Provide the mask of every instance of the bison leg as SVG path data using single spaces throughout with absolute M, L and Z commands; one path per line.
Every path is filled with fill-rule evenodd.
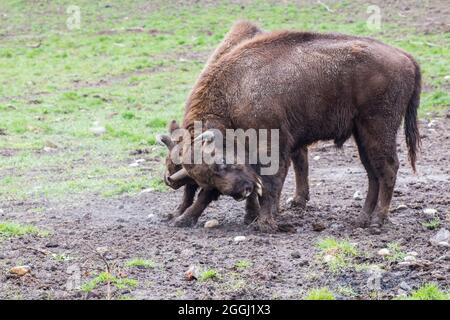
M 280 159 L 279 170 L 275 175 L 269 176 L 262 176 L 264 184 L 263 193 L 259 200 L 261 209 L 257 221 L 257 225 L 260 231 L 270 233 L 281 231 L 291 231 L 289 227 L 278 225 L 274 218 L 278 211 L 279 199 L 283 185 L 285 176 L 289 166 L 289 159 Z
M 218 191 L 214 190 L 206 190 L 202 189 L 199 193 L 197 200 L 188 208 L 184 212 L 183 214 L 178 217 L 174 220 L 174 225 L 177 227 L 190 227 L 194 226 L 197 222 L 199 218 L 208 205 L 213 201 L 218 199 L 219 195 Z
M 260 211 L 260 207 L 258 199 L 258 195 L 254 192 L 247 198 L 246 203 L 246 205 L 245 210 L 246 208 L 246 213 L 244 217 L 244 223 L 248 225 L 254 222 L 258 217 L 259 211 Z
M 306 203 L 309 199 L 308 168 L 308 151 L 307 146 L 303 146 L 291 154 L 291 158 L 295 174 L 295 179 L 296 185 L 295 194 L 293 198 L 289 202 L 290 207 L 297 207 L 303 210 L 306 208 Z
M 382 226 L 387 217 L 395 183 L 399 164 L 396 149 L 396 132 L 395 121 L 387 122 L 384 118 L 377 121 L 372 119 L 369 125 L 357 125 L 357 139 L 360 139 L 361 149 L 364 151 L 366 162 L 370 164 L 371 172 L 369 175 L 369 191 L 365 206 L 368 213 L 374 207 L 370 216 L 370 230 L 372 233 L 379 234 Z M 378 191 L 374 191 L 378 187 Z
M 181 204 L 178 206 L 176 211 L 174 214 L 170 214 L 168 218 L 171 219 L 182 215 L 188 207 L 189 207 L 193 204 L 195 196 L 195 194 L 198 188 L 198 186 L 193 184 L 186 184 L 184 188 L 182 200 Z
M 378 201 L 373 213 L 370 226 L 371 233 L 377 234 L 381 233 L 381 227 L 387 218 L 395 184 L 396 180 L 399 163 L 396 152 L 395 143 L 394 146 L 389 154 L 388 154 L 382 159 L 377 160 L 376 169 L 378 173 L 379 189 Z
M 356 221 L 357 225 L 364 228 L 369 227 L 371 219 L 371 215 L 375 208 L 378 198 L 379 183 L 374 171 L 369 161 L 365 145 L 363 138 L 365 133 L 360 128 L 361 134 L 356 129 L 354 132 L 354 137 L 358 147 L 358 151 L 360 156 L 361 161 L 367 173 L 368 179 L 368 191 L 362 211 Z

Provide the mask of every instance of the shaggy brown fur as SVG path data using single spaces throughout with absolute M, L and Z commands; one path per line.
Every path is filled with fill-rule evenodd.
M 273 231 L 278 229 L 273 217 L 276 212 L 281 190 L 289 165 L 290 155 L 312 143 L 321 140 L 334 140 L 339 147 L 353 134 L 357 143 L 361 159 L 368 174 L 369 190 L 359 221 L 362 226 L 370 225 L 373 232 L 380 232 L 380 228 L 387 215 L 399 166 L 396 151 L 396 134 L 403 118 L 405 121 L 405 132 L 411 164 L 415 168 L 416 151 L 420 140 L 417 125 L 417 111 L 420 93 L 420 68 L 412 57 L 401 50 L 389 46 L 373 39 L 336 34 L 282 31 L 262 34 L 240 44 L 209 65 L 196 84 L 187 102 L 183 127 L 190 130 L 194 121 L 203 121 L 205 129 L 214 128 L 223 131 L 227 128 L 280 129 L 280 168 L 277 174 L 270 176 L 262 176 L 265 190 L 259 200 L 260 208 L 258 224 L 262 231 Z M 236 168 L 230 168 L 229 174 L 225 173 L 218 175 L 217 166 L 202 165 L 185 165 L 192 178 L 202 187 L 220 190 L 220 186 L 228 185 L 236 173 Z M 259 173 L 259 167 L 252 168 Z

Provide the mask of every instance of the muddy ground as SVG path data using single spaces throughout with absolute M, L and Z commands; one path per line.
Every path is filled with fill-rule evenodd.
M 444 288 L 450 285 L 450 256 L 447 248 L 431 246 L 429 239 L 438 231 L 425 228 L 422 224 L 431 218 L 423 213 L 424 208 L 435 208 L 442 227 L 450 228 L 450 118 L 442 118 L 420 122 L 423 139 L 423 151 L 418 163 L 418 173 L 414 175 L 405 157 L 405 149 L 402 136 L 398 148 L 401 164 L 389 222 L 381 235 L 371 235 L 367 230 L 355 228 L 352 220 L 359 214 L 363 200 L 355 200 L 353 196 L 356 191 L 365 193 L 367 184 L 364 170 L 359 160 L 353 140 L 348 141 L 342 150 L 337 150 L 328 143 L 321 143 L 310 148 L 310 173 L 311 199 L 304 214 L 285 208 L 279 219 L 293 223 L 298 231 L 294 234 L 262 234 L 247 228 L 242 222 L 244 211 L 243 205 L 225 197 L 209 207 L 196 228 L 190 229 L 179 229 L 169 226 L 164 220 L 165 215 L 174 209 L 182 194 L 178 191 L 166 193 L 146 192 L 136 196 L 111 200 L 87 199 L 81 203 L 16 203 L 2 204 L 3 218 L 34 224 L 51 232 L 47 237 L 29 235 L 3 241 L 0 257 L 0 298 L 117 298 L 126 297 L 152 299 L 190 298 L 195 299 L 300 298 L 308 289 L 325 286 L 336 292 L 347 292 L 337 298 L 392 298 L 427 282 L 436 282 Z M 326 237 L 346 239 L 355 244 L 360 252 L 349 267 L 337 272 L 331 271 L 323 261 L 316 245 L 317 241 Z M 114 275 L 139 280 L 136 288 L 112 289 L 110 294 L 104 284 L 89 292 L 77 290 L 77 285 L 84 283 L 109 267 Z M 386 247 L 390 243 L 398 243 L 404 252 L 417 251 L 417 261 L 409 265 L 396 261 L 389 261 L 376 254 L 379 249 Z M 213 268 L 218 271 L 219 279 L 206 281 L 186 281 L 185 273 L 192 264 L 202 269 Z M 125 268 L 126 261 L 137 257 L 153 260 L 155 268 Z M 32 273 L 20 278 L 8 274 L 8 269 L 19 263 L 31 265 Z M 283 202 L 292 194 L 294 185 L 291 171 L 284 187 Z M 372 287 L 374 270 L 364 265 L 378 265 L 381 269 L 379 287 Z M 220 220 L 219 228 L 203 229 L 204 222 L 213 218 Z M 235 263 L 242 260 L 250 261 L 252 266 L 237 270 Z M 27 210 L 37 205 L 46 207 L 42 214 L 31 213 Z M 232 238 L 244 235 L 247 240 L 237 243 Z M 325 229 L 317 232 L 317 224 L 322 224 Z M 407 205 L 403 210 L 395 210 L 401 205 Z M 350 293 L 341 288 L 351 288 L 354 293 Z
M 406 150 L 401 130 L 398 149 L 401 165 L 391 207 L 390 220 L 380 235 L 371 235 L 367 230 L 354 227 L 353 221 L 361 209 L 364 200 L 353 198 L 358 190 L 364 198 L 367 187 L 366 174 L 360 162 L 353 141 L 349 140 L 342 150 L 337 150 L 328 142 L 322 142 L 309 149 L 311 199 L 305 212 L 292 211 L 285 204 L 279 219 L 296 225 L 296 233 L 263 234 L 248 228 L 243 224 L 244 204 L 225 197 L 208 208 L 196 227 L 191 229 L 174 228 L 165 221 L 165 216 L 176 208 L 181 196 L 181 191 L 158 192 L 143 192 L 137 195 L 106 199 L 92 195 L 81 201 L 51 201 L 43 200 L 0 203 L 0 219 L 32 224 L 48 231 L 49 235 L 28 235 L 0 240 L 0 299 L 103 299 L 107 298 L 166 299 L 276 299 L 300 299 L 312 288 L 328 287 L 338 299 L 392 299 L 401 294 L 407 294 L 426 282 L 435 282 L 442 288 L 450 288 L 450 253 L 448 248 L 430 245 L 429 239 L 441 228 L 450 229 L 450 116 L 421 121 L 420 131 L 423 138 L 423 150 L 417 164 L 418 173 L 414 175 L 406 158 Z M 448 4 L 444 1 L 430 1 L 430 12 L 422 14 L 408 1 L 384 1 L 397 10 L 385 16 L 386 21 L 404 19 L 415 29 L 426 33 L 430 29 L 448 32 Z M 346 239 L 357 247 L 359 253 L 346 266 L 336 272 L 329 269 L 316 243 L 326 237 Z M 93 290 L 87 290 L 85 285 L 103 271 L 108 271 L 119 279 L 136 279 L 133 286 L 119 288 L 100 283 Z M 185 273 L 194 264 L 199 270 L 214 269 L 219 274 L 215 279 L 204 281 L 187 281 Z M 400 251 L 396 259 L 383 258 L 376 252 L 396 242 Z M 294 185 L 292 170 L 286 181 L 282 197 L 283 205 L 293 193 Z M 148 268 L 127 267 L 126 262 L 135 258 L 151 260 L 155 265 Z M 8 270 L 17 265 L 29 265 L 32 271 L 22 277 L 11 275 Z M 413 251 L 417 253 L 416 261 L 404 264 L 403 253 Z M 216 229 L 204 229 L 204 223 L 214 218 L 221 222 Z M 440 220 L 440 226 L 433 230 L 423 226 L 425 222 Z M 432 217 L 422 211 L 427 208 L 437 209 L 437 213 Z M 249 262 L 245 268 L 237 268 L 236 263 L 243 260 Z M 246 240 L 237 243 L 233 240 L 237 236 L 245 236 Z

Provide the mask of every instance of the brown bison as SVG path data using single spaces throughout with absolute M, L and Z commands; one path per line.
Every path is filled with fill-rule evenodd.
M 174 222 L 175 226 L 191 226 L 195 225 L 199 217 L 210 202 L 218 199 L 220 192 L 215 188 L 205 188 L 200 191 L 196 202 L 194 203 L 195 195 L 198 189 L 198 185 L 193 179 L 186 175 L 180 176 L 182 167 L 181 164 L 174 164 L 171 159 L 170 152 L 177 144 L 170 135 L 159 135 L 158 138 L 159 143 L 166 146 L 169 150 L 169 155 L 166 159 L 166 171 L 164 175 L 164 180 L 167 185 L 174 189 L 184 186 L 182 201 L 174 214 L 169 215 L 170 218 L 176 218 Z M 215 62 L 226 53 L 245 40 L 250 39 L 263 32 L 254 24 L 246 21 L 236 22 L 209 59 L 202 73 L 207 72 L 208 66 Z M 295 194 L 289 204 L 294 207 L 305 208 L 309 198 L 307 148 L 303 147 L 298 150 L 291 155 L 292 160 L 296 177 L 296 189 Z M 247 201 L 244 222 L 248 224 L 254 221 L 258 215 L 259 207 L 258 199 L 256 194 L 252 194 Z M 174 119 L 169 125 L 169 133 L 171 134 L 180 127 Z M 235 198 L 241 197 L 240 192 L 235 192 Z M 169 178 L 173 175 L 178 172 L 174 179 Z M 253 188 L 252 184 L 249 188 Z
M 177 145 L 191 146 L 195 137 L 192 130 L 195 121 L 203 121 L 204 136 L 211 136 L 212 129 L 219 130 L 224 133 L 227 128 L 256 129 L 279 129 L 279 170 L 274 175 L 260 175 L 261 165 L 207 164 L 183 164 L 183 168 L 167 179 L 178 182 L 187 175 L 202 188 L 204 194 L 212 194 L 215 198 L 219 194 L 234 195 L 241 192 L 247 196 L 248 215 L 257 218 L 257 224 L 262 231 L 275 231 L 280 229 L 273 217 L 277 213 L 280 194 L 292 156 L 302 154 L 299 161 L 293 161 L 301 182 L 306 176 L 306 146 L 321 140 L 333 140 L 339 148 L 352 134 L 358 146 L 360 158 L 368 174 L 369 186 L 367 197 L 358 221 L 360 226 L 370 226 L 371 232 L 378 233 L 387 216 L 392 196 L 399 164 L 396 149 L 396 136 L 403 118 L 410 161 L 415 171 L 416 151 L 420 143 L 417 122 L 417 109 L 419 105 L 421 86 L 421 75 L 419 66 L 409 54 L 370 38 L 335 34 L 323 34 L 308 32 L 283 31 L 260 34 L 239 44 L 209 64 L 199 78 L 186 103 L 183 127 L 192 135 L 179 141 Z M 176 219 L 182 222 L 192 221 L 188 211 Z M 183 156 L 188 148 L 183 147 Z

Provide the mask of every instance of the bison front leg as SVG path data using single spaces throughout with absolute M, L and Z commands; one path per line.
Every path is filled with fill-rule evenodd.
M 177 209 L 175 213 L 169 215 L 169 219 L 175 218 L 182 215 L 185 211 L 188 208 L 193 204 L 196 192 L 198 188 L 198 186 L 194 184 L 187 184 L 184 188 L 184 190 L 181 204 L 177 207 Z
M 288 205 L 303 210 L 306 208 L 306 204 L 309 199 L 308 166 L 308 151 L 307 146 L 303 146 L 291 154 L 291 162 L 292 160 L 295 176 L 295 180 L 296 184 L 294 197 L 290 198 L 288 201 Z
M 191 227 L 195 225 L 203 212 L 211 202 L 218 199 L 219 195 L 218 191 L 214 190 L 207 190 L 201 189 L 198 196 L 197 200 L 190 206 L 185 210 L 183 214 L 178 217 L 174 220 L 174 225 L 177 227 Z
M 276 222 L 274 218 L 277 214 L 280 194 L 283 186 L 285 176 L 289 166 L 289 160 L 280 160 L 280 164 L 278 172 L 274 175 L 270 176 L 263 176 L 264 186 L 262 196 L 259 197 L 260 211 L 257 221 L 257 225 L 260 231 L 270 233 L 281 231 L 293 231 L 293 227 L 289 225 L 283 225 Z

